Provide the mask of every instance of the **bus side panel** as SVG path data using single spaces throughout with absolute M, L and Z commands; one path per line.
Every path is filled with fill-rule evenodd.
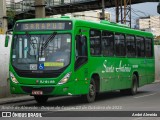
M 148 84 L 152 83 L 153 81 L 154 83 L 155 77 L 155 63 L 154 59 L 150 58 L 152 59 L 146 59 L 147 66 L 146 73 L 148 75 L 146 75 L 148 78 Z

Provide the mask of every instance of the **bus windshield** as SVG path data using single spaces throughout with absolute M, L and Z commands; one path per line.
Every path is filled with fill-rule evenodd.
M 56 34 L 58 33 L 50 35 L 49 34 L 43 35 L 32 35 L 28 34 L 20 35 L 14 35 L 13 39 L 12 52 L 12 65 L 16 68 L 20 70 L 32 70 L 30 71 L 39 70 L 58 70 L 65 67 L 69 65 L 70 61 L 71 51 L 71 35 L 69 34 Z

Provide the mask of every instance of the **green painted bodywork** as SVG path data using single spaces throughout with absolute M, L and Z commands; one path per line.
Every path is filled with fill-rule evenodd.
M 69 31 L 56 31 L 59 33 L 72 33 L 72 42 L 71 61 L 70 65 L 66 69 L 59 77 L 55 78 L 32 78 L 20 77 L 17 75 L 10 62 L 9 70 L 14 74 L 19 83 L 18 85 L 14 83 L 10 79 L 11 94 L 29 94 L 31 93 L 26 93 L 22 90 L 21 86 L 29 86 L 35 88 L 54 87 L 54 90 L 49 94 L 44 95 L 76 95 L 87 94 L 89 90 L 89 86 L 91 78 L 95 75 L 99 76 L 99 92 L 131 88 L 132 82 L 132 75 L 136 72 L 139 82 L 139 87 L 150 83 L 154 82 L 155 74 L 155 63 L 154 58 L 128 58 L 127 56 L 123 57 L 106 57 L 102 55 L 100 56 L 94 56 L 94 57 L 90 55 L 90 48 L 89 33 L 90 29 L 106 30 L 110 31 L 117 32 L 145 37 L 152 38 L 153 40 L 153 35 L 150 33 L 119 26 L 111 24 L 99 23 L 92 22 L 74 19 L 66 18 L 57 19 L 49 18 L 42 19 L 38 19 L 22 20 L 16 22 L 26 22 L 39 21 L 62 20 L 71 20 L 73 24 L 73 29 Z M 88 49 L 88 61 L 75 71 L 75 59 L 76 61 L 75 54 L 75 36 L 80 34 L 78 31 L 83 30 L 82 34 L 87 37 Z M 71 72 L 71 75 L 67 83 L 58 86 L 58 82 L 69 72 Z M 56 82 L 53 84 L 36 84 L 36 80 L 53 80 Z M 30 34 L 50 34 L 54 31 L 31 31 Z M 25 34 L 25 32 L 13 31 L 13 35 L 18 34 Z

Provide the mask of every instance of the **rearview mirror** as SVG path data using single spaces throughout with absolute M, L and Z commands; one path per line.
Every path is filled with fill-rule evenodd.
M 9 35 L 6 35 L 5 40 L 5 47 L 8 47 L 9 39 Z
M 5 43 L 5 47 L 8 47 L 10 36 L 7 34 L 12 34 L 12 30 L 13 31 L 11 28 L 10 30 L 6 31 Z

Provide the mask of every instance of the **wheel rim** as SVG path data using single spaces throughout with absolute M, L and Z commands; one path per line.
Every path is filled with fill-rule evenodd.
M 133 87 L 133 93 L 136 93 L 137 91 L 137 82 L 136 78 L 134 78 Z
M 92 97 L 95 95 L 95 88 L 93 84 L 90 84 L 90 87 L 89 96 Z

